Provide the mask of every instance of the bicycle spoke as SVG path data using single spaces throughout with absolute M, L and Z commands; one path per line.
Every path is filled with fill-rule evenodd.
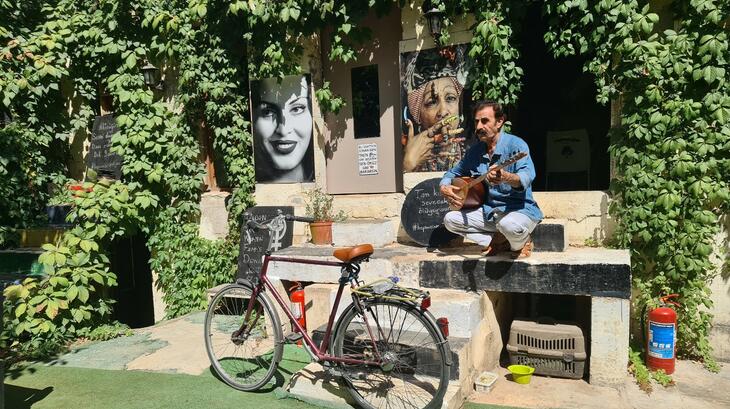
M 424 408 L 440 400 L 444 394 L 448 376 L 447 367 L 444 361 L 445 347 L 435 335 L 436 328 L 415 309 L 397 303 L 378 302 L 369 304 L 363 311 L 367 316 L 352 312 L 343 322 L 343 329 L 339 330 L 334 343 L 336 355 L 354 359 L 368 360 L 374 357 L 374 347 L 378 348 L 382 360 L 380 366 L 370 366 L 363 364 L 344 364 L 340 366 L 354 397 L 365 407 L 380 408 Z
M 251 297 L 251 290 L 242 286 L 231 286 L 223 289 L 212 301 L 206 316 L 206 348 L 214 370 L 229 385 L 242 390 L 252 390 L 260 387 L 270 379 L 276 366 L 277 345 L 276 341 L 278 336 L 274 326 L 276 322 L 270 309 L 257 299 L 247 323 L 243 322 Z

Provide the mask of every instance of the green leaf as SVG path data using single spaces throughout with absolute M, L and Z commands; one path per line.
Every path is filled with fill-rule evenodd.
M 58 313 L 59 306 L 57 301 L 53 300 L 49 300 L 46 310 L 46 314 L 50 319 L 54 319 Z
M 78 298 L 82 303 L 86 303 L 88 301 L 89 297 L 89 292 L 87 288 L 85 287 L 78 287 L 79 291 Z
M 137 63 L 137 59 L 134 53 L 130 53 L 126 59 L 125 61 L 125 65 L 130 69 L 134 68 L 135 67 Z
M 201 17 L 201 18 L 205 16 L 207 12 L 207 7 L 203 4 L 199 4 L 196 10 L 199 17 Z
M 79 294 L 79 290 L 77 286 L 73 285 L 71 286 L 70 286 L 67 292 L 67 298 L 69 302 L 73 301 L 77 296 Z
M 92 247 L 92 242 L 91 242 L 87 240 L 82 240 L 80 243 L 80 247 L 87 253 L 91 251 Z
M 18 317 L 19 317 L 26 311 L 28 304 L 24 303 L 22 303 L 18 305 L 15 310 L 15 316 Z

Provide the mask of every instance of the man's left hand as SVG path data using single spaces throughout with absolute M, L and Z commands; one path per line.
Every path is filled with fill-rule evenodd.
M 487 180 L 490 184 L 495 185 L 502 183 L 503 175 L 503 174 L 502 170 L 497 170 L 497 165 L 494 165 L 489 168 L 487 175 Z
M 521 180 L 517 174 L 508 172 L 503 170 L 496 170 L 497 165 L 490 166 L 487 176 L 487 181 L 493 185 L 497 185 L 502 183 L 506 183 L 515 188 L 521 188 Z

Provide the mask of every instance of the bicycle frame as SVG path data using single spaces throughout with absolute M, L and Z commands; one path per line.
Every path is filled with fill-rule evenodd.
M 328 348 L 335 318 L 344 288 L 348 281 L 341 278 L 333 307 L 330 313 L 324 338 L 319 348 L 294 316 L 288 305 L 267 277 L 268 266 L 270 261 L 284 262 L 302 264 L 337 267 L 345 269 L 349 263 L 305 259 L 288 257 L 273 256 L 267 253 L 264 257 L 263 265 L 259 274 L 259 281 L 254 287 L 252 296 L 247 307 L 244 323 L 248 322 L 254 304 L 260 292 L 267 288 L 282 309 L 298 332 L 302 334 L 304 341 L 318 361 L 336 362 L 350 364 L 365 364 L 377 366 L 381 365 L 379 352 L 365 314 L 362 315 L 374 349 L 374 356 L 379 361 L 370 361 L 337 357 L 326 353 Z M 359 302 L 356 296 L 352 302 Z

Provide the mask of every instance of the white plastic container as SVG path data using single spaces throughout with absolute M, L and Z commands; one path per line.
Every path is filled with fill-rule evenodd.
M 485 371 L 478 376 L 475 381 L 475 391 L 480 392 L 486 393 L 490 392 L 493 386 L 497 382 L 498 375 L 492 372 Z

